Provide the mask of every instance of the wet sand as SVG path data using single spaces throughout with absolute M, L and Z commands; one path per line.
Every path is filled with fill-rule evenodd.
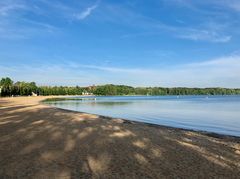
M 40 104 L 39 102 L 47 97 L 19 97 L 17 98 L 0 98 L 0 178 L 109 178 L 223 178 L 239 178 L 240 174 L 240 138 L 213 134 L 206 134 L 199 132 L 190 131 L 167 127 L 146 124 L 138 122 L 132 122 L 120 119 L 108 118 L 101 116 L 69 111 L 55 108 Z

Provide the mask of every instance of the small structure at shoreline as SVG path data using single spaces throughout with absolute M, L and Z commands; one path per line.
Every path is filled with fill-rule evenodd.
M 37 96 L 38 96 L 36 93 L 32 92 L 32 96 L 36 97 Z

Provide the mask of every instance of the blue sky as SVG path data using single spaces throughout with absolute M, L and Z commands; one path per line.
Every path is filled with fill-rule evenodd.
M 0 0 L 0 77 L 8 76 L 15 80 L 35 81 L 40 85 L 78 85 L 83 86 L 95 84 L 104 84 L 108 83 L 138 86 L 160 86 L 169 87 L 176 86 L 199 87 L 240 87 L 240 0 L 131 0 L 127 1 L 105 0 L 80 0 Z

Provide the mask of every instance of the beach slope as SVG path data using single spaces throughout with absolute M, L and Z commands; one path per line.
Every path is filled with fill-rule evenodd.
M 235 137 L 208 135 L 203 133 L 184 130 L 141 123 L 76 112 L 59 109 L 40 104 L 39 102 L 47 97 L 19 97 L 17 98 L 0 98 L 0 178 L 112 178 L 238 178 L 240 175 L 240 139 Z

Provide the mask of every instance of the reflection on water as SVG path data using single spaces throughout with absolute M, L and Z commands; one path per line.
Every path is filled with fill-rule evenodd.
M 92 106 L 97 106 L 95 105 L 102 106 L 100 105 L 105 106 L 110 106 L 110 107 L 122 105 L 128 105 L 133 102 L 129 101 L 128 102 L 126 101 L 115 101 L 117 102 L 108 101 L 100 102 L 102 101 L 96 102 L 97 101 L 93 102 L 89 102 L 89 104 Z
M 66 109 L 103 115 L 114 117 L 123 118 L 138 121 L 183 128 L 208 131 L 232 135 L 240 136 L 240 96 L 212 96 L 208 97 L 204 96 L 142 96 L 133 96 L 123 97 L 116 96 L 112 97 L 100 97 L 92 98 L 95 100 L 76 100 L 52 101 L 46 102 L 47 104 Z

